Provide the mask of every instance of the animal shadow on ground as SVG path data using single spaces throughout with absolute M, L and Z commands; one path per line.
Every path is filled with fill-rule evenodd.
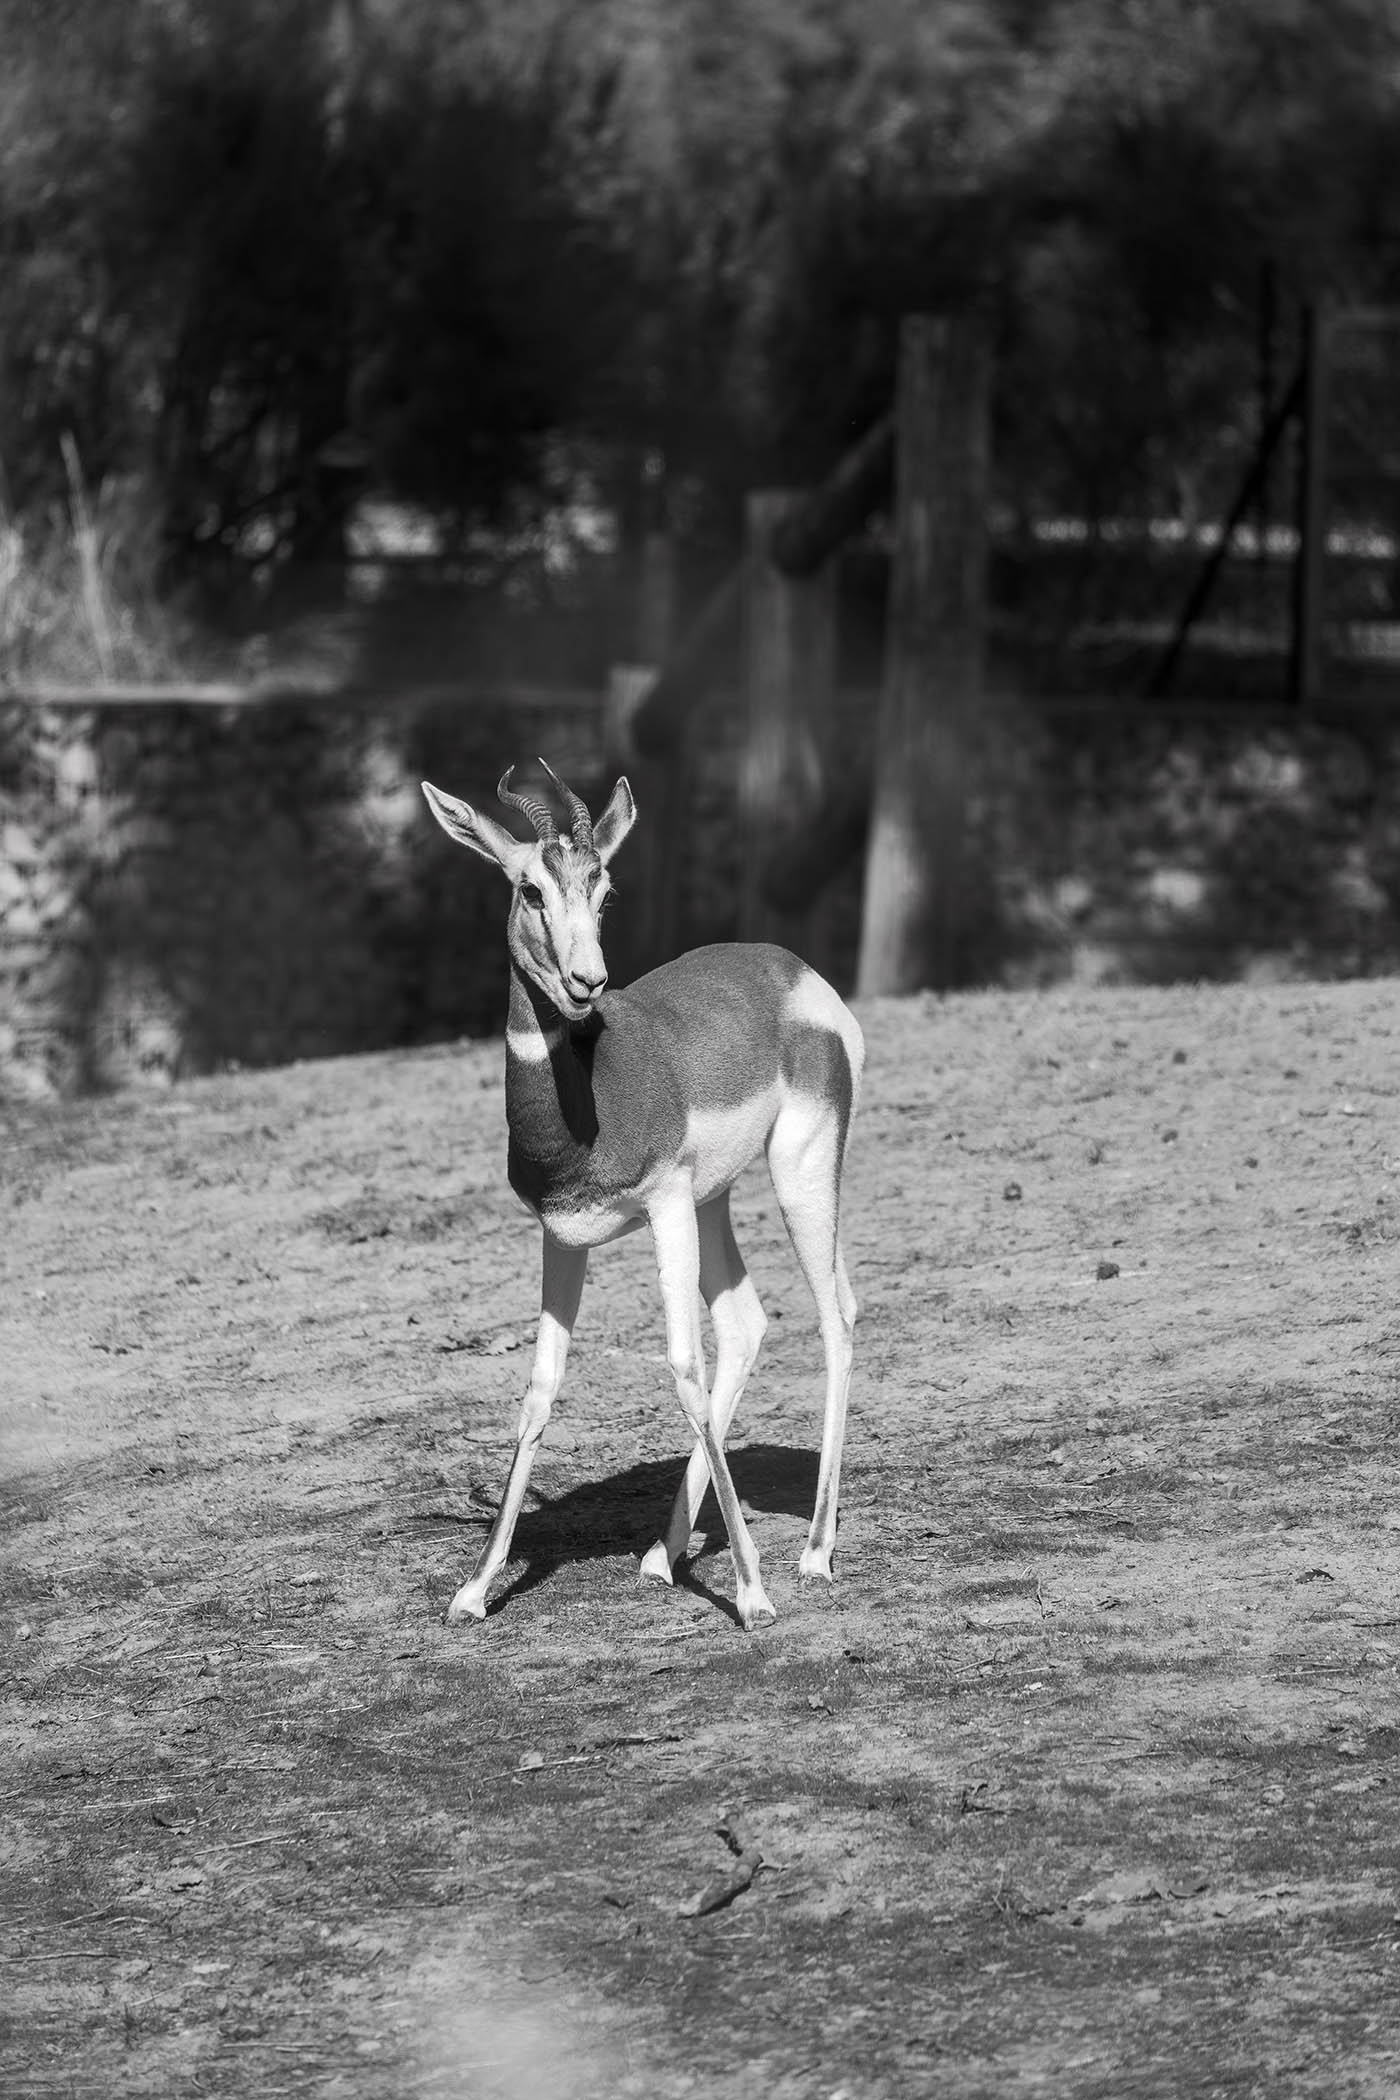
M 682 1456 L 635 1465 L 552 1498 L 531 1491 L 532 1506 L 522 1514 L 513 1539 L 510 1576 L 488 1606 L 492 1615 L 513 1599 L 545 1583 L 560 1567 L 591 1558 L 610 1558 L 631 1550 L 640 1556 L 662 1532 L 686 1463 Z M 810 1518 L 816 1496 L 818 1460 L 816 1451 L 778 1444 L 759 1443 L 732 1449 L 728 1454 L 740 1500 L 749 1510 Z M 705 1596 L 738 1622 L 731 1600 L 711 1589 L 695 1572 L 702 1560 L 727 1548 L 727 1535 L 711 1490 L 707 1489 L 690 1552 L 675 1568 L 675 1583 Z

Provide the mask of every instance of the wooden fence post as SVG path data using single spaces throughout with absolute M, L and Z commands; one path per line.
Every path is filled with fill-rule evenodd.
M 632 729 L 667 657 L 675 625 L 677 585 L 674 541 L 662 531 L 647 532 L 640 551 L 635 639 L 640 662 L 615 666 L 610 672 L 605 706 L 604 745 L 608 773 L 626 772 L 638 805 L 638 822 L 618 875 L 623 897 L 610 930 L 608 947 L 614 977 L 624 984 L 677 953 L 682 941 L 681 883 L 685 864 L 687 802 L 684 769 L 684 736 L 661 758 L 642 757 Z
M 641 662 L 659 667 L 666 659 L 675 636 L 678 586 L 675 540 L 665 530 L 654 529 L 646 532 L 641 542 L 638 575 L 638 599 L 635 632 L 638 657 Z
M 952 986 L 965 966 L 961 940 L 965 902 L 964 837 L 970 719 L 982 686 L 983 665 L 991 346 L 986 322 L 976 310 L 938 317 L 908 317 L 901 326 L 898 370 L 895 537 L 856 989 L 861 996 Z
M 1293 587 L 1293 636 L 1290 670 L 1291 697 L 1302 712 L 1315 707 L 1321 695 L 1324 667 L 1325 580 L 1328 514 L 1326 471 L 1330 341 L 1326 313 L 1313 303 L 1303 311 L 1303 386 L 1296 499 L 1297 547 Z
M 827 796 L 834 738 L 836 597 L 832 563 L 798 579 L 782 574 L 771 556 L 774 533 L 798 499 L 789 491 L 752 492 L 747 501 L 743 601 L 745 724 L 739 771 L 739 802 L 742 828 L 740 938 L 775 941 L 794 948 L 818 968 L 830 969 L 829 898 L 824 894 L 811 908 L 795 912 L 777 910 L 762 894 L 766 866 L 818 812 Z

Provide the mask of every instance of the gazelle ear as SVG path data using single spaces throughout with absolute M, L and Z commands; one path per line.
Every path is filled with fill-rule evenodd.
M 466 803 L 423 781 L 421 786 L 434 816 L 450 837 L 498 865 L 513 883 L 517 881 L 534 848 L 518 840 L 503 826 L 478 812 Z
M 624 776 L 618 779 L 608 804 L 593 826 L 593 843 L 601 861 L 606 865 L 622 844 L 634 824 L 637 812 L 628 781 Z

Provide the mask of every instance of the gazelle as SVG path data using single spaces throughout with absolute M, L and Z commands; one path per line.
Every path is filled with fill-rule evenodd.
M 779 946 L 724 944 L 695 950 L 611 992 L 598 929 L 610 888 L 608 868 L 636 819 L 630 786 L 620 778 L 599 820 L 544 766 L 568 817 L 564 834 L 543 799 L 510 790 L 512 767 L 497 786 L 498 799 L 527 818 L 535 836 L 528 844 L 491 818 L 424 781 L 427 802 L 448 835 L 499 866 L 513 887 L 506 932 L 510 958 L 506 1080 L 509 1184 L 543 1226 L 542 1306 L 534 1358 L 504 1495 L 478 1565 L 448 1606 L 447 1619 L 484 1618 L 489 1587 L 506 1562 L 537 1446 L 561 1385 L 590 1250 L 649 1223 L 659 1266 L 670 1367 L 695 1444 L 664 1533 L 642 1558 L 641 1573 L 668 1583 L 692 1535 L 708 1481 L 713 1483 L 735 1561 L 737 1610 L 745 1629 L 774 1614 L 724 1454 L 724 1440 L 767 1324 L 731 1229 L 728 1192 L 741 1171 L 764 1150 L 781 1212 L 817 1306 L 826 1364 L 825 1412 L 815 1509 L 799 1573 L 830 1581 L 856 1307 L 837 1236 L 841 1179 L 864 1057 L 859 1025 L 829 984 Z M 709 1308 L 717 1348 L 713 1385 L 707 1396 L 700 1321 L 701 1296 Z

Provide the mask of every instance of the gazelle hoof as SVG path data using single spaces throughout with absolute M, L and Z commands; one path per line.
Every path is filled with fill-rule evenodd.
M 802 1552 L 799 1563 L 799 1576 L 804 1579 L 821 1579 L 830 1584 L 834 1581 L 830 1549 L 825 1547 L 814 1547 L 809 1545 Z
M 640 1560 L 639 1577 L 659 1581 L 669 1586 L 673 1585 L 673 1576 L 671 1564 L 664 1542 L 657 1541 Z
M 444 1615 L 444 1623 L 453 1624 L 469 1620 L 484 1620 L 486 1613 L 485 1597 L 472 1593 L 470 1585 L 458 1591 L 450 1603 Z
M 750 1633 L 760 1621 L 775 1620 L 777 1615 L 774 1607 L 760 1586 L 755 1590 L 736 1598 L 737 1607 L 744 1630 Z

